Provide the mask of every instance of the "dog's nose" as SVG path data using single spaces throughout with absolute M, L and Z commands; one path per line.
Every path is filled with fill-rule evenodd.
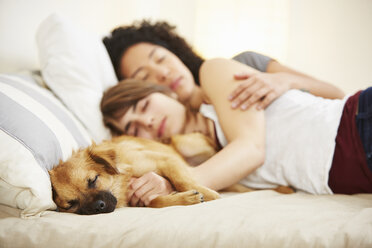
M 109 192 L 105 191 L 99 191 L 98 193 L 94 194 L 92 194 L 90 199 L 88 198 L 80 207 L 76 212 L 76 213 L 86 215 L 105 213 L 113 212 L 115 208 L 117 203 L 117 199 Z
M 95 206 L 94 207 L 97 213 L 99 213 L 103 211 L 104 211 L 105 207 L 106 209 L 106 204 L 105 202 L 101 200 L 97 200 L 95 203 Z

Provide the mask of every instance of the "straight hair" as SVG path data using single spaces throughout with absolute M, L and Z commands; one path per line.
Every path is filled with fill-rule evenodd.
M 127 79 L 121 81 L 116 85 L 108 89 L 103 95 L 100 106 L 103 117 L 103 121 L 105 126 L 109 128 L 111 132 L 114 136 L 123 135 L 123 129 L 119 127 L 119 118 L 125 114 L 129 109 L 132 106 L 142 99 L 153 93 L 162 93 L 168 96 L 172 96 L 173 92 L 168 87 L 134 79 Z

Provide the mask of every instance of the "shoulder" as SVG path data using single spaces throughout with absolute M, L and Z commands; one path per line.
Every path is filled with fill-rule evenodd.
M 256 73 L 258 72 L 254 69 L 236 61 L 222 58 L 216 58 L 204 62 L 200 70 L 200 79 L 202 88 L 205 94 L 216 111 L 219 121 L 228 141 L 230 141 L 246 133 L 256 130 L 260 130 L 264 127 L 263 122 L 264 120 L 263 111 L 257 111 L 255 106 L 245 111 L 232 110 L 228 97 L 229 93 L 232 92 L 236 85 L 233 75 L 237 73 Z
M 215 84 L 214 82 L 218 82 L 219 85 L 223 84 L 225 92 L 229 88 L 233 89 L 236 85 L 234 83 L 234 74 L 246 72 L 247 73 L 257 73 L 257 70 L 242 63 L 231 59 L 219 58 L 215 58 L 204 61 L 202 65 L 199 72 L 200 76 L 201 85 L 208 95 L 209 88 L 214 89 L 223 88 Z M 211 78 L 218 78 L 218 80 L 211 80 Z M 226 92 L 226 94 L 230 93 L 231 92 Z
M 262 54 L 252 51 L 245 51 L 241 53 L 240 53 L 232 58 L 232 59 L 240 62 L 247 65 L 252 67 L 262 72 L 266 72 L 268 64 L 271 60 L 274 60 L 272 58 Z

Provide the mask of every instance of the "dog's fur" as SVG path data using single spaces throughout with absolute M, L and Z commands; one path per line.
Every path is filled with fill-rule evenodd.
M 49 172 L 53 189 L 53 198 L 58 207 L 59 211 L 83 214 L 91 214 L 112 212 L 115 208 L 127 206 L 127 199 L 128 183 L 131 177 L 139 177 L 148 172 L 152 171 L 168 179 L 177 192 L 166 196 L 160 196 L 151 201 L 149 207 L 164 207 L 174 205 L 189 205 L 220 198 L 218 193 L 196 183 L 189 173 L 188 165 L 176 149 L 182 149 L 182 145 L 175 149 L 172 146 L 166 145 L 150 140 L 127 136 L 121 136 L 109 141 L 105 141 L 98 145 L 94 144 L 89 147 L 74 153 L 67 161 L 61 163 Z M 197 134 L 192 134 L 192 139 L 197 143 L 192 146 L 184 147 L 185 159 L 193 157 L 196 163 L 213 155 L 213 148 L 208 147 L 208 140 Z M 200 147 L 195 153 L 195 145 Z M 183 139 L 179 136 L 173 139 Z
M 53 189 L 53 198 L 58 207 L 59 211 L 83 214 L 91 214 L 112 212 L 115 208 L 127 206 L 127 198 L 128 184 L 131 177 L 139 177 L 148 172 L 152 171 L 166 178 L 171 182 L 177 193 L 156 198 L 150 202 L 150 207 L 164 207 L 174 205 L 189 205 L 220 198 L 218 193 L 196 183 L 189 173 L 189 165 L 194 166 L 198 165 L 212 156 L 218 151 L 215 145 L 209 138 L 199 133 L 172 136 L 170 146 L 154 141 L 128 136 L 122 136 L 98 145 L 94 144 L 73 154 L 67 161 L 61 163 L 49 172 Z M 254 190 L 241 185 L 237 184 L 223 190 L 237 192 L 249 192 Z M 290 187 L 280 186 L 273 190 L 282 193 L 294 193 Z

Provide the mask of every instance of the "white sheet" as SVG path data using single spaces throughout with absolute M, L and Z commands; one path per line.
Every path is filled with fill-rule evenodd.
M 343 195 L 335 195 L 317 196 L 297 193 L 289 195 L 282 195 L 272 191 L 265 190 L 249 193 L 232 195 L 219 200 L 191 206 L 177 206 L 160 209 L 142 208 L 123 208 L 109 214 L 86 216 L 49 211 L 44 213 L 42 217 L 28 220 L 17 217 L 20 211 L 6 206 L 0 206 L 0 247 L 162 247 L 298 247 L 372 247 L 372 194 L 363 194 L 351 196 Z

